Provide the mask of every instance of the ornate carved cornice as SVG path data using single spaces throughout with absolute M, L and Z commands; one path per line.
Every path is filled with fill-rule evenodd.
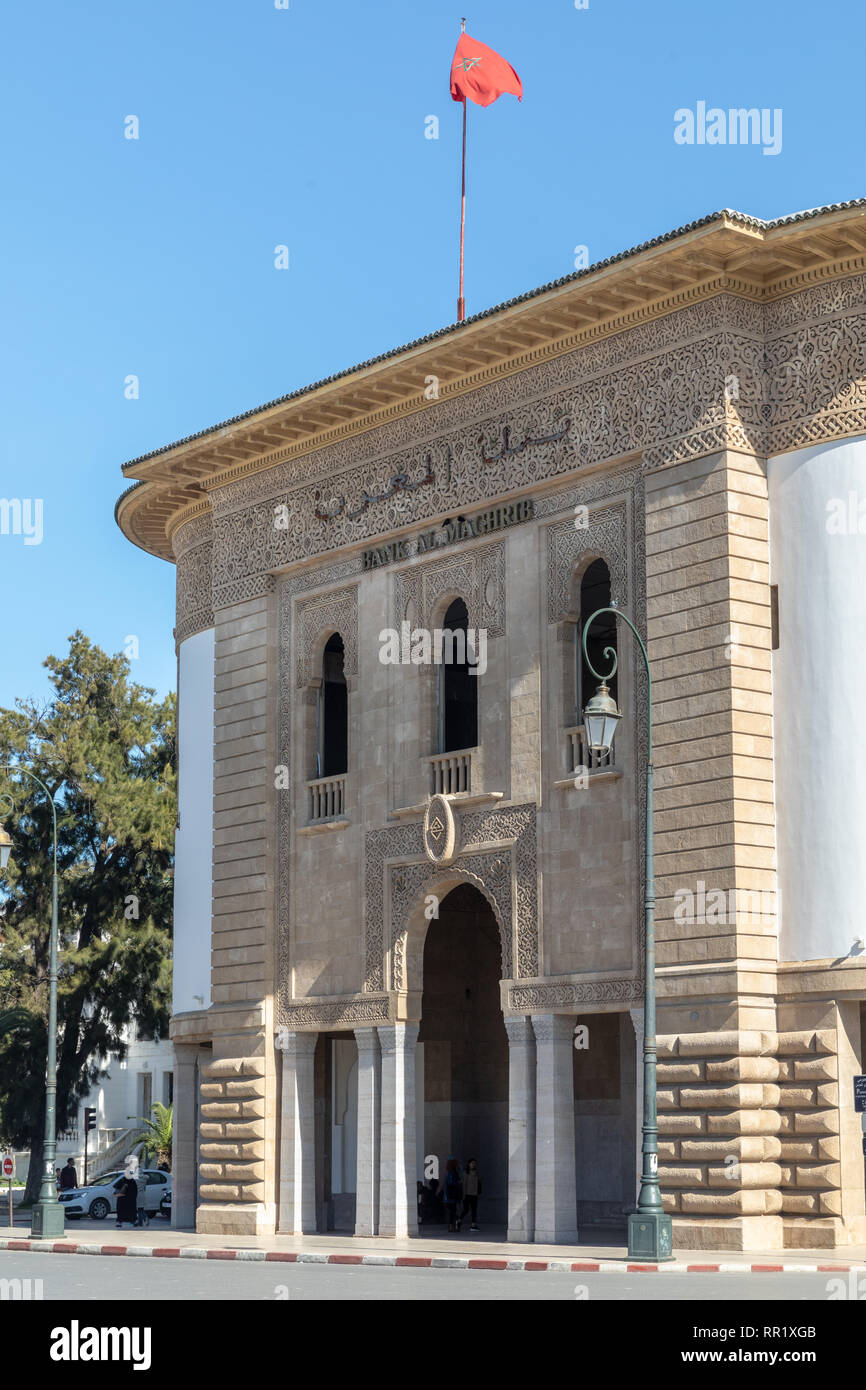
M 125 475 L 141 481 L 118 502 L 117 519 L 131 540 L 156 554 L 171 558 L 170 536 L 184 517 L 201 505 L 202 486 L 215 495 L 257 475 L 300 464 L 301 471 L 327 478 L 325 461 L 310 457 L 349 443 L 357 459 L 359 435 L 407 424 L 408 417 L 421 417 L 415 435 L 435 430 L 445 408 L 466 395 L 661 324 L 719 299 L 734 299 L 761 315 L 782 300 L 815 289 L 820 295 L 834 281 L 861 276 L 866 268 L 866 209 L 857 202 L 766 224 L 728 210 L 405 348 L 125 466 Z M 738 442 L 733 420 L 723 409 L 718 424 L 693 424 L 682 437 L 634 431 L 631 447 L 658 451 L 658 461 L 676 459 Z M 835 411 L 811 425 L 813 432 L 828 427 L 831 437 L 858 431 L 858 418 Z M 774 443 L 790 449 L 793 433 L 785 430 Z M 692 398 L 706 405 L 705 382 L 700 381 Z M 425 387 L 435 377 L 439 397 L 427 400 Z M 742 447 L 754 444 L 743 429 Z M 394 528 L 391 517 L 381 532 Z M 577 453 L 572 466 L 585 462 Z

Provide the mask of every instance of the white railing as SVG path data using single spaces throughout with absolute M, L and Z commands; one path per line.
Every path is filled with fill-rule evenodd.
M 472 750 L 461 750 L 431 756 L 427 760 L 430 767 L 430 795 L 440 794 L 451 795 L 462 793 L 470 793 L 472 789 Z
M 597 770 L 614 768 L 615 763 L 613 746 L 606 755 L 590 750 L 587 745 L 584 725 L 578 725 L 566 729 L 568 762 L 568 771 L 574 775 L 582 768 L 586 768 L 590 773 Z
M 334 777 L 320 778 L 307 783 L 309 821 L 314 822 L 334 819 L 343 815 L 345 806 L 346 774 Z

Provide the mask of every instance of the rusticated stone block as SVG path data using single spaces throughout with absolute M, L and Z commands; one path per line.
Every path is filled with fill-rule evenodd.
M 224 1086 L 222 1082 L 202 1082 L 200 1086 L 200 1093 L 203 1098 L 215 1098 L 223 1096 L 224 1092 Z
M 734 1135 L 728 1139 L 685 1140 L 680 1144 L 681 1158 L 691 1160 L 703 1159 L 724 1164 L 729 1158 L 744 1162 L 759 1162 L 776 1160 L 780 1155 L 781 1145 L 775 1137 Z
M 250 1076 L 263 1076 L 265 1072 L 265 1058 L 249 1057 L 237 1059 L 220 1059 L 207 1063 L 203 1068 L 203 1074 L 210 1078 L 234 1078 Z
M 816 1102 L 816 1087 L 793 1087 L 785 1086 L 780 1088 L 780 1094 L 778 1104 L 780 1109 L 795 1110 L 812 1108 Z
M 708 1086 L 699 1090 L 683 1087 L 680 1094 L 680 1104 L 683 1109 L 759 1109 L 765 1105 L 775 1105 L 778 1088 L 774 1086 L 748 1083 L 740 1083 L 729 1086 Z
M 816 1155 L 819 1160 L 828 1161 L 839 1161 L 841 1154 L 841 1149 L 840 1138 L 836 1135 L 819 1138 L 816 1142 L 817 1153 Z
M 252 1077 L 246 1080 L 234 1081 L 226 1081 L 225 1086 L 225 1092 L 228 1097 L 241 1099 L 261 1097 L 265 1095 L 266 1082 L 264 1077 Z
M 678 1152 L 681 1146 L 677 1141 L 670 1141 L 658 1140 L 658 1152 L 660 1162 L 671 1162 L 678 1158 Z
M 257 1118 L 259 1119 L 264 1118 L 266 1111 L 266 1105 L 263 1099 L 244 1101 L 240 1105 L 242 1117 L 250 1119 Z
M 711 1082 L 776 1082 L 779 1074 L 779 1064 L 775 1059 L 764 1057 L 739 1057 L 717 1062 L 706 1062 L 706 1079 Z
M 778 1186 L 782 1174 L 779 1165 L 771 1163 L 739 1163 L 721 1167 L 712 1166 L 708 1168 L 708 1181 L 710 1188 L 729 1187 L 740 1189 L 772 1188 Z
M 262 1202 L 265 1198 L 265 1182 L 253 1181 L 255 1182 L 244 1182 L 241 1186 L 241 1200 L 248 1202 Z
M 707 1132 L 713 1134 L 774 1135 L 778 1133 L 780 1126 L 779 1112 L 772 1110 L 744 1110 L 721 1113 L 708 1113 L 707 1118 Z
M 839 1104 L 839 1087 L 837 1082 L 828 1082 L 817 1086 L 817 1104 L 821 1106 L 832 1106 L 837 1107 Z
M 715 1033 L 680 1034 L 678 1052 L 681 1057 L 701 1056 L 710 1057 L 759 1055 L 763 1052 L 772 1050 L 766 1044 L 767 1035 L 756 1032 L 723 1031 Z
M 777 1051 L 780 1056 L 784 1055 L 807 1054 L 814 1052 L 816 1033 L 812 1030 L 793 1032 L 780 1032 L 777 1036 Z
M 202 1139 L 215 1139 L 222 1138 L 225 1132 L 226 1126 L 220 1123 L 209 1123 L 200 1124 L 200 1134 Z
M 205 1180 L 214 1180 L 223 1179 L 231 1175 L 228 1173 L 226 1164 L 216 1163 L 201 1163 L 199 1169 L 201 1178 Z
M 660 1167 L 660 1182 L 663 1187 L 693 1188 L 702 1186 L 706 1180 L 706 1169 L 702 1166 L 695 1165 L 685 1166 L 671 1166 L 665 1165 Z
M 660 1088 L 657 1092 L 657 1107 L 659 1111 L 666 1111 L 677 1110 L 679 1107 L 679 1090 L 675 1087 L 670 1088 Z
M 702 1192 L 683 1192 L 681 1196 L 682 1210 L 683 1214 L 729 1215 L 768 1215 L 775 1214 L 781 1210 L 781 1194 L 775 1191 L 766 1189 L 746 1190 L 741 1189 L 731 1193 L 725 1193 L 715 1189 Z
M 840 1192 L 836 1191 L 821 1193 L 819 1196 L 819 1207 L 822 1215 L 838 1217 L 842 1215 L 842 1197 Z
M 799 1134 L 813 1134 L 817 1135 L 832 1134 L 839 1134 L 839 1120 L 838 1111 L 834 1109 L 828 1110 L 817 1110 L 807 1114 L 794 1114 L 794 1121 L 795 1131 Z
M 660 1113 L 658 1117 L 659 1132 L 667 1135 L 674 1134 L 699 1134 L 704 1132 L 706 1121 L 705 1116 L 693 1114 Z
M 700 1082 L 703 1078 L 703 1063 L 697 1061 L 693 1062 L 686 1062 L 674 1061 L 672 1062 L 659 1062 L 657 1069 L 658 1081 L 660 1085 L 668 1085 L 679 1082 Z
M 665 1213 L 671 1214 L 676 1213 L 680 1210 L 680 1193 L 664 1191 L 661 1195 L 663 1209 Z
M 834 1029 L 820 1030 L 815 1033 L 815 1051 L 818 1053 L 837 1053 L 838 1042 L 835 1028 Z
M 226 1164 L 224 1175 L 226 1179 L 245 1183 L 255 1181 L 263 1181 L 265 1176 L 265 1162 L 249 1162 L 241 1164 Z
M 226 1123 L 225 1128 L 226 1136 L 230 1138 L 235 1138 L 243 1140 L 256 1138 L 258 1134 L 259 1128 L 254 1121 L 250 1120 L 245 1122 L 240 1121 Z
M 817 1145 L 817 1140 L 804 1138 L 802 1139 L 786 1139 L 781 1142 L 781 1155 L 783 1159 L 793 1162 L 818 1158 Z
M 797 1188 L 841 1188 L 841 1166 L 837 1164 L 819 1165 L 797 1166 L 795 1170 L 795 1180 Z
M 818 1214 L 820 1209 L 819 1198 L 817 1194 L 799 1193 L 793 1193 L 786 1191 L 782 1193 L 782 1211 L 789 1214 L 808 1215 Z
M 835 1053 L 810 1059 L 806 1060 L 795 1060 L 793 1064 L 794 1072 L 794 1079 L 798 1081 L 838 1081 L 838 1059 Z
M 241 1196 L 241 1189 L 235 1185 L 219 1183 L 210 1183 L 201 1185 L 200 1194 L 202 1201 L 238 1201 Z
M 201 1159 L 238 1159 L 241 1155 L 241 1144 L 221 1143 L 202 1143 L 200 1147 Z
M 241 1102 L 217 1101 L 202 1104 L 201 1113 L 203 1118 L 212 1119 L 235 1119 L 241 1114 Z

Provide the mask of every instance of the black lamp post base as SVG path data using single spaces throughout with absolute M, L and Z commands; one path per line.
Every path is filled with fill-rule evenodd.
M 32 1207 L 30 1237 L 36 1239 L 56 1239 L 65 1235 L 65 1213 L 62 1204 L 56 1201 L 47 1202 L 39 1201 Z
M 628 1216 L 628 1259 L 644 1261 L 661 1262 L 673 1259 L 672 1218 L 665 1213 L 653 1213 L 647 1214 L 635 1211 Z

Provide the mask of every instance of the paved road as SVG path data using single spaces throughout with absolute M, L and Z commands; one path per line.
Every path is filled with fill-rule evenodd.
M 479 1300 L 484 1301 L 704 1301 L 747 1300 L 828 1301 L 828 1280 L 847 1276 L 817 1275 L 651 1275 L 526 1273 L 517 1271 L 495 1271 L 304 1265 L 178 1260 L 125 1257 L 62 1255 L 0 1251 L 0 1279 L 41 1279 L 43 1300 L 94 1301 L 139 1297 L 146 1300 L 317 1301 Z

